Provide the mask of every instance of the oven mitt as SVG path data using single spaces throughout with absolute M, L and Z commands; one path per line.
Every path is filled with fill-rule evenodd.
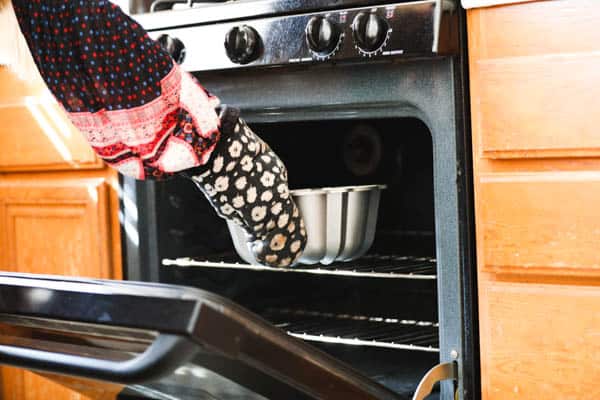
M 187 174 L 211 203 L 218 215 L 241 226 L 248 235 L 248 245 L 255 258 L 260 264 L 278 267 L 288 267 L 297 262 L 306 244 L 307 238 L 304 223 L 299 211 L 289 192 L 287 172 L 285 165 L 267 144 L 253 132 L 239 116 L 239 112 L 236 108 L 224 107 L 220 115 L 221 123 L 221 137 L 206 167 L 200 167 L 203 171 L 196 170 L 193 174 Z

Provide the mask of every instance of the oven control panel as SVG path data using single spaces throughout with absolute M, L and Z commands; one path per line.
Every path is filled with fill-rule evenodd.
M 451 52 L 453 47 L 448 45 L 449 39 L 440 34 L 441 26 L 455 19 L 452 10 L 443 9 L 441 0 L 423 0 L 417 1 L 347 9 L 316 13 L 244 20 L 239 22 L 219 23 L 151 31 L 151 35 L 163 45 L 187 71 L 203 71 L 233 68 L 243 66 L 261 66 L 373 59 L 417 55 L 427 56 Z

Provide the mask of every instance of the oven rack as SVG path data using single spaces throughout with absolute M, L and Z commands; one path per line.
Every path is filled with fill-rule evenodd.
M 433 280 L 437 279 L 436 270 L 436 259 L 429 257 L 420 257 L 400 255 L 393 255 L 371 254 L 349 262 L 337 262 L 330 265 L 322 265 L 308 266 L 302 265 L 290 268 L 277 268 L 248 264 L 241 261 L 234 255 L 227 254 L 213 257 L 207 257 L 207 259 L 191 258 L 163 259 L 162 264 L 166 266 L 235 269 L 262 271 L 329 275 L 355 277 Z M 216 258 L 221 261 L 209 261 Z
M 265 316 L 272 323 L 292 336 L 308 341 L 332 344 L 339 344 L 372 347 L 430 352 L 439 352 L 439 336 L 438 332 L 439 324 L 434 322 L 354 315 L 338 315 L 330 313 L 283 309 L 285 310 L 268 310 Z

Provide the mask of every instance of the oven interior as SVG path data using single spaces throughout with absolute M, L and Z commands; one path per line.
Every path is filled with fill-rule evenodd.
M 223 295 L 251 310 L 293 335 L 307 341 L 344 361 L 393 390 L 410 397 L 426 371 L 439 362 L 438 310 L 436 270 L 432 137 L 426 125 L 416 118 L 350 119 L 249 124 L 275 151 L 288 166 L 291 189 L 372 184 L 387 184 L 381 198 L 375 242 L 367 255 L 357 260 L 325 266 L 298 266 L 290 272 L 267 268 L 258 270 L 245 265 L 236 255 L 225 222 L 219 219 L 192 183 L 182 178 L 155 183 L 159 253 L 165 261 L 159 270 L 159 281 L 197 287 Z

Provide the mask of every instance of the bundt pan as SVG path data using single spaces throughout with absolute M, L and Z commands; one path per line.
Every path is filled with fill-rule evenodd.
M 295 190 L 291 193 L 303 216 L 307 232 L 307 244 L 298 264 L 329 264 L 339 261 L 349 261 L 360 257 L 368 251 L 374 241 L 381 190 L 385 189 L 385 185 L 370 185 L 366 186 L 356 186 Z M 250 264 L 258 265 L 247 245 L 247 237 L 245 231 L 235 223 L 227 222 L 237 252 L 244 261 Z

